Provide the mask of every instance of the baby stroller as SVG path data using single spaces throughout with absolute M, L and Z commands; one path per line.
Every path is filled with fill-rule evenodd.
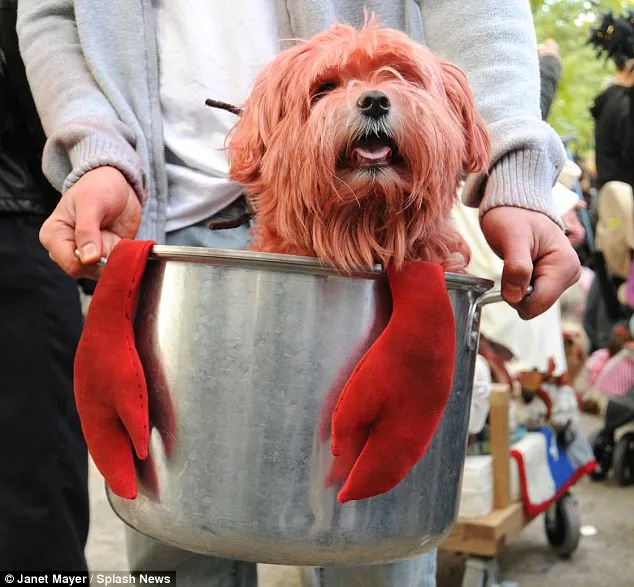
M 615 438 L 618 430 L 634 420 L 634 386 L 631 386 L 623 396 L 614 395 L 609 398 L 605 410 L 604 426 L 593 433 L 589 439 L 594 453 L 597 464 L 595 469 L 591 476 L 595 480 L 604 480 L 612 468 L 615 480 L 622 486 L 627 486 L 634 483 L 634 430 L 625 432 L 617 442 Z

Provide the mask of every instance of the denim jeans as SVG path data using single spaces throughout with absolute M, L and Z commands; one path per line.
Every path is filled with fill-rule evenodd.
M 139 534 L 128 528 L 127 547 L 131 570 L 147 571 L 160 570 L 177 572 L 178 587 L 257 587 L 257 565 L 253 563 L 208 557 L 168 547 Z M 301 568 L 304 587 L 436 587 L 436 551 L 393 564 L 352 567 Z M 237 228 L 214 230 L 209 229 L 207 221 L 168 234 L 167 245 L 200 246 L 223 249 L 242 249 L 249 245 L 249 226 L 245 224 Z M 227 220 L 239 216 L 243 209 L 237 204 L 227 208 L 216 216 L 213 220 Z

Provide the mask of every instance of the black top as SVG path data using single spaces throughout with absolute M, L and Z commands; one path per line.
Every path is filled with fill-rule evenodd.
M 613 85 L 597 97 L 591 111 L 595 121 L 595 145 L 598 182 L 598 189 L 610 181 L 621 181 L 629 184 L 634 187 L 634 88 L 628 88 L 618 85 Z
M 49 214 L 57 203 L 59 195 L 42 174 L 41 154 L 44 146 L 45 136 L 32 98 L 20 52 L 15 28 L 16 20 L 16 0 L 0 0 L 0 213 L 24 213 Z
M 541 89 L 540 96 L 540 104 L 542 117 L 543 121 L 547 119 L 557 88 L 562 72 L 562 66 L 559 60 L 555 57 L 551 55 L 546 55 L 539 58 L 540 78 L 540 85 Z

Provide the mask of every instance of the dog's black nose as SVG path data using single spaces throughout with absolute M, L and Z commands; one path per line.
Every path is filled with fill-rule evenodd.
M 363 93 L 359 98 L 357 104 L 360 109 L 366 116 L 377 119 L 388 114 L 390 109 L 390 101 L 388 96 L 383 92 L 374 90 Z

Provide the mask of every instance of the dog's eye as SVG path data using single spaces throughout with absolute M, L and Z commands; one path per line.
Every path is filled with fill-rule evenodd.
M 313 102 L 315 102 L 324 96 L 338 87 L 337 83 L 333 81 L 325 82 L 318 85 L 312 94 L 312 98 Z

